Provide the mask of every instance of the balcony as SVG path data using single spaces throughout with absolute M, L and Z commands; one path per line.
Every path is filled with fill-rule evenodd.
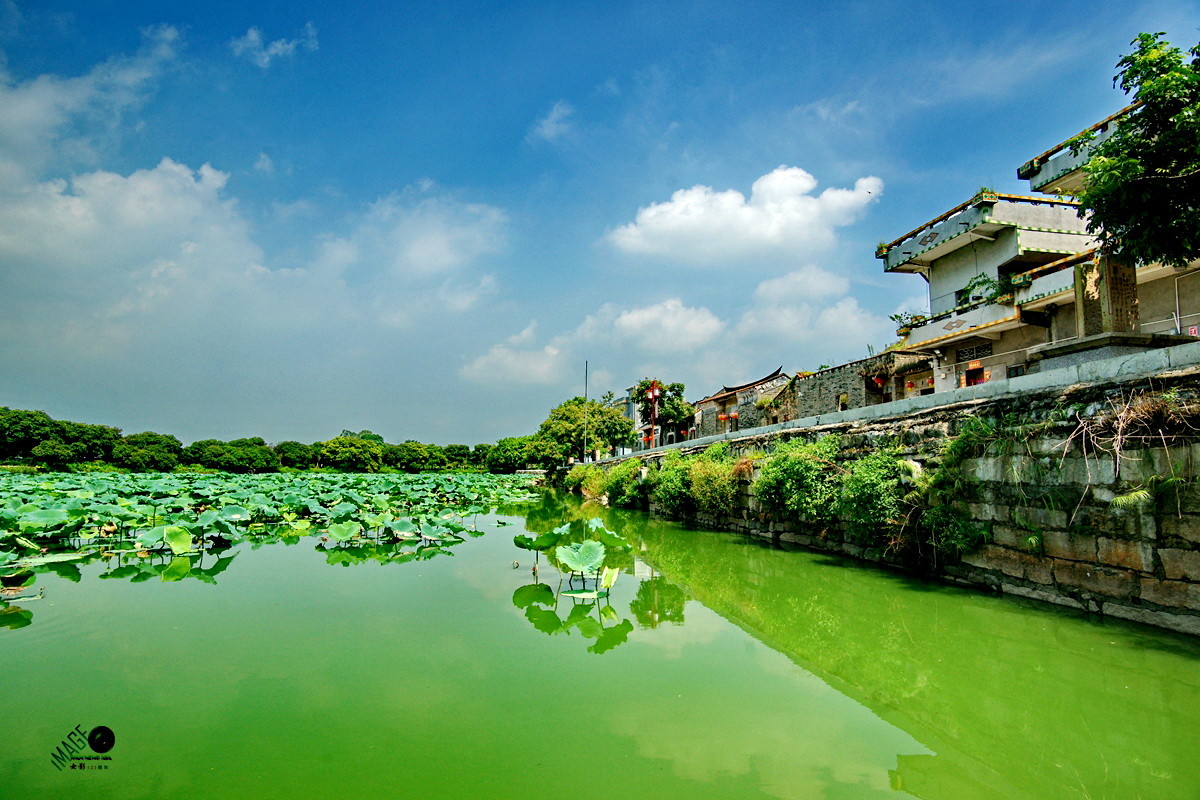
M 914 272 L 929 275 L 931 263 L 975 241 L 987 242 L 988 246 L 979 266 L 993 268 L 1016 259 L 1052 259 L 1055 254 L 1078 252 L 1089 244 L 1083 221 L 1077 215 L 1078 204 L 1071 201 L 981 191 L 973 198 L 888 244 L 880 244 L 875 256 L 883 260 L 886 272 Z M 1015 229 L 1017 236 L 1001 235 L 1007 229 Z
M 983 335 L 987 338 L 1020 324 L 1017 313 L 1011 304 L 1001 303 L 987 303 L 962 308 L 935 316 L 910 331 L 905 349 L 920 349 L 926 347 L 935 347 L 947 342 L 973 336 Z
M 1075 272 L 1074 267 L 1068 267 L 1034 278 L 1029 285 L 1018 289 L 1015 294 L 1016 304 L 1022 307 L 1037 308 L 1050 302 L 1063 293 L 1073 291 Z
M 1136 103 L 1125 108 L 1068 140 L 1059 144 L 1021 166 L 1017 171 L 1018 179 L 1029 180 L 1032 191 L 1056 195 L 1076 195 L 1083 189 L 1084 176 L 1081 168 L 1090 158 L 1092 147 L 1108 138 L 1116 129 L 1116 122 L 1137 107 Z M 1080 137 L 1091 133 L 1095 134 L 1091 142 L 1081 148 L 1079 153 L 1072 153 L 1073 145 Z

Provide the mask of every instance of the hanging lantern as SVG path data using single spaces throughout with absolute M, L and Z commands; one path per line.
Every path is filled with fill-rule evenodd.
M 910 380 L 911 381 L 906 382 L 906 388 L 908 389 L 912 389 L 916 387 L 916 386 L 915 382 Z
M 931 377 L 926 380 L 928 386 L 933 386 L 934 384 L 934 379 Z
M 724 413 L 720 413 L 717 417 L 719 421 L 726 421 L 729 417 L 728 415 Z
M 737 420 L 739 416 L 739 412 L 735 411 L 730 414 L 730 418 Z
M 875 376 L 873 380 L 877 386 L 882 387 L 885 382 L 884 378 L 880 376 Z

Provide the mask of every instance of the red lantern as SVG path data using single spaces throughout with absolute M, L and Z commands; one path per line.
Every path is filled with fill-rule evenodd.
M 738 419 L 739 415 L 739 412 L 735 411 L 730 414 L 730 418 L 733 419 Z
M 718 420 L 722 421 L 726 421 L 728 419 L 728 415 L 723 413 L 719 414 L 718 415 Z
M 876 385 L 882 387 L 885 382 L 884 378 L 879 376 L 874 377 L 874 381 Z
M 929 386 L 933 386 L 934 384 L 934 379 L 931 377 L 927 379 L 927 385 Z
M 911 389 L 915 388 L 916 385 L 914 381 L 909 381 L 905 384 L 907 389 Z

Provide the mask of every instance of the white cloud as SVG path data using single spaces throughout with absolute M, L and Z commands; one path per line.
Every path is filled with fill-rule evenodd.
M 274 170 L 274 163 L 270 156 L 264 152 L 260 152 L 259 156 L 254 164 L 254 170 L 266 173 L 272 173 Z
M 759 300 L 769 302 L 801 301 L 845 294 L 849 288 L 849 281 L 845 278 L 815 266 L 807 266 L 782 276 L 761 282 L 756 289 L 755 295 Z
M 609 232 L 607 240 L 625 253 L 656 256 L 684 263 L 734 267 L 747 258 L 766 257 L 800 258 L 829 249 L 836 242 L 835 229 L 853 223 L 869 203 L 879 198 L 883 183 L 876 177 L 858 178 L 853 189 L 828 188 L 818 195 L 811 194 L 818 184 L 814 176 L 797 167 L 782 166 L 754 181 L 749 199 L 736 190 L 715 191 L 712 187 L 702 186 L 676 191 L 669 201 L 640 208 L 634 221 Z
M 539 120 L 530 130 L 528 135 L 529 139 L 540 139 L 550 142 L 555 142 L 570 133 L 573 129 L 574 108 L 564 100 L 560 100 L 555 103 L 546 116 Z
M 282 57 L 292 57 L 300 49 L 314 51 L 318 50 L 317 30 L 311 21 L 305 24 L 302 37 L 294 39 L 279 39 L 265 44 L 260 30 L 256 27 L 249 28 L 244 36 L 235 38 L 230 41 L 230 47 L 236 57 L 245 57 L 261 68 L 267 68 L 274 59 Z
M 383 278 L 398 278 L 449 273 L 501 249 L 505 242 L 506 215 L 500 209 L 484 204 L 462 203 L 442 193 L 431 182 L 373 202 L 349 235 L 325 241 L 322 259 L 326 266 L 344 270 L 373 272 Z
M 45 75 L 18 83 L 0 61 L 0 183 L 14 184 L 34 177 L 54 160 L 75 164 L 93 164 L 107 140 L 114 138 L 122 115 L 142 102 L 152 82 L 177 55 L 179 33 L 174 27 L 160 26 L 143 29 L 141 46 L 135 55 L 112 57 L 79 77 Z
M 645 350 L 657 352 L 692 351 L 711 342 L 725 329 L 725 324 L 706 308 L 691 308 L 684 306 L 680 298 L 671 298 L 655 305 L 621 312 L 614 321 L 613 328 L 620 335 Z
M 562 383 L 566 366 L 565 355 L 557 346 L 548 345 L 539 350 L 522 350 L 503 344 L 498 344 L 460 370 L 460 376 L 469 381 L 479 384 L 500 383 L 510 385 L 532 384 L 545 386 Z

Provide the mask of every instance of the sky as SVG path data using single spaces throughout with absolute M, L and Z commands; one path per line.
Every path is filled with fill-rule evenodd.
M 1112 81 L 1116 62 L 1140 31 L 1161 31 L 1185 49 L 1200 38 L 1200 2 L 1011 2 L 988 8 L 956 2 L 495 2 L 159 2 L 17 3 L 0 0 L 0 405 L 43 410 L 59 418 L 200 438 L 328 439 L 344 429 L 371 429 L 389 440 L 472 444 L 532 432 L 556 404 L 587 389 L 593 397 L 650 376 L 686 383 L 689 400 L 784 367 L 789 372 L 861 358 L 896 339 L 889 314 L 928 306 L 920 277 L 884 274 L 873 249 L 971 197 L 980 186 L 1025 194 L 1017 166 L 1128 103 Z

